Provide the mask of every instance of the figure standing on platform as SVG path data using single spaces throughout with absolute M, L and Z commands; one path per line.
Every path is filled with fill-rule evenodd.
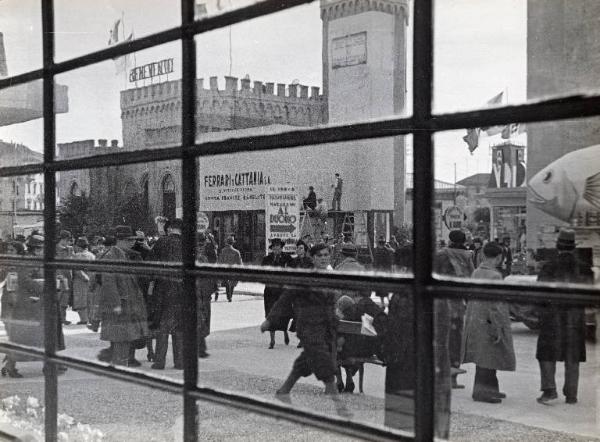
M 311 211 L 315 209 L 317 205 L 317 199 L 315 191 L 313 186 L 309 186 L 309 192 L 307 197 L 303 199 L 303 208 L 306 210 L 310 209 Z
M 335 183 L 331 186 L 334 190 L 332 204 L 332 210 L 337 211 L 341 211 L 341 200 L 342 194 L 343 180 L 339 173 L 335 173 Z

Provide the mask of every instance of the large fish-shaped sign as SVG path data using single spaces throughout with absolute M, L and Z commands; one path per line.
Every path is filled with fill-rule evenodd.
M 600 145 L 595 145 L 568 153 L 550 164 L 532 177 L 528 184 L 529 190 L 529 201 L 541 210 L 563 221 L 569 222 L 580 212 L 584 213 L 588 211 L 600 211 Z

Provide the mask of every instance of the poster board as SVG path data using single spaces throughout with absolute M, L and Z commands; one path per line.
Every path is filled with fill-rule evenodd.
M 295 253 L 295 244 L 298 240 L 300 215 L 300 200 L 296 186 L 287 184 L 285 185 L 273 185 L 267 186 L 265 195 L 266 205 L 265 211 L 266 215 L 265 223 L 266 231 L 266 251 L 269 252 L 268 247 L 272 239 L 279 238 L 285 243 L 284 250 L 285 253 Z

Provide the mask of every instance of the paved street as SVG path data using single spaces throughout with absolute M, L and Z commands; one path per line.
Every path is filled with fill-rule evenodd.
M 588 362 L 582 365 L 579 404 L 572 406 L 560 401 L 550 407 L 537 404 L 539 374 L 534 356 L 536 335 L 520 324 L 513 326 L 518 365 L 516 373 L 499 373 L 501 388 L 509 396 L 500 406 L 473 402 L 470 397 L 474 367 L 467 365 L 468 373 L 461 380 L 468 388 L 453 391 L 451 440 L 515 440 L 582 441 L 600 437 L 600 416 L 597 405 L 600 394 L 600 358 L 594 346 L 588 345 Z M 299 351 L 296 347 L 297 341 L 292 333 L 290 346 L 284 346 L 281 334 L 277 334 L 277 344 L 274 350 L 267 349 L 269 335 L 261 335 L 257 327 L 263 319 L 262 297 L 247 295 L 261 291 L 258 285 L 241 284 L 232 304 L 227 302 L 224 293 L 212 307 L 212 332 L 208 340 L 210 357 L 200 361 L 200 382 L 204 385 L 249 394 L 268 400 L 273 400 L 273 393 L 286 375 Z M 59 381 L 59 410 L 102 430 L 109 440 L 171 440 L 175 434 L 180 434 L 182 407 L 179 397 L 126 384 L 70 369 Z M 201 436 L 207 440 L 279 440 L 283 437 L 292 440 L 312 440 L 323 437 L 306 428 L 208 404 L 201 404 Z M 365 376 L 365 394 L 342 395 L 343 404 L 355 420 L 383 424 L 383 395 L 385 368 L 367 365 Z M 28 362 L 18 364 L 24 379 L 1 378 L 0 397 L 16 394 L 43 397 L 43 380 L 40 363 Z M 322 386 L 313 377 L 301 381 L 293 391 L 292 401 L 295 406 L 332 414 L 340 408 L 321 392 Z M 92 359 L 105 344 L 99 341 L 98 335 L 79 325 L 65 326 L 68 355 Z M 141 369 L 152 374 L 180 379 L 183 373 L 172 369 L 172 361 L 168 360 L 167 369 L 161 372 L 150 370 L 145 350 L 139 350 L 136 357 L 144 363 Z M 77 315 L 69 311 L 69 319 L 77 321 Z M 324 440 L 343 440 L 332 435 Z M 562 379 L 562 372 L 559 368 L 558 379 Z

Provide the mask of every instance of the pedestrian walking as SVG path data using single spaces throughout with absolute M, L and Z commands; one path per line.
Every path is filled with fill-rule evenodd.
M 436 273 L 443 275 L 466 278 L 470 278 L 474 270 L 471 251 L 466 250 L 465 246 L 466 236 L 461 230 L 454 230 L 449 233 L 449 243 L 448 247 L 441 249 L 436 255 L 434 261 L 434 268 Z M 460 368 L 462 338 L 464 326 L 464 317 L 466 308 L 466 304 L 463 299 L 449 301 L 450 312 L 451 316 L 449 342 L 449 352 L 452 369 L 452 388 L 464 388 L 464 385 L 457 383 L 457 375 L 465 373 L 466 371 Z
M 88 324 L 89 297 L 90 277 L 89 272 L 82 270 L 73 271 L 73 310 L 79 314 L 80 320 L 78 324 Z M 73 258 L 80 260 L 93 261 L 97 258 L 93 253 L 89 251 L 89 243 L 86 237 L 79 237 L 75 243 Z
M 57 295 L 60 305 L 60 317 L 63 325 L 68 325 L 72 323 L 66 319 L 66 312 L 69 305 L 72 304 L 72 271 L 64 269 L 56 272 L 58 280 Z M 59 240 L 56 246 L 56 259 L 69 259 L 73 258 L 74 252 L 72 244 L 71 246 L 72 236 L 71 232 L 62 229 L 59 234 Z
M 462 363 L 474 363 L 476 367 L 472 397 L 474 401 L 492 403 L 499 403 L 507 395 L 500 391 L 496 371 L 514 371 L 516 367 L 516 361 L 513 343 L 509 307 L 507 303 L 495 301 L 472 300 L 467 303 L 462 350 Z M 494 280 L 502 280 L 502 276 L 497 267 L 503 257 L 502 248 L 495 243 L 488 243 L 483 248 L 483 259 L 481 263 L 471 276 L 475 279 Z
M 298 379 L 314 374 L 318 380 L 325 384 L 325 394 L 338 395 L 335 383 L 335 344 L 337 321 L 335 314 L 335 305 L 336 295 L 335 290 L 314 288 L 308 290 L 290 289 L 285 291 L 272 307 L 265 321 L 260 325 L 261 332 L 272 330 L 273 325 L 290 316 L 293 308 L 297 321 L 297 334 L 302 344 L 302 353 L 294 362 L 291 372 L 283 384 L 277 391 L 277 395 L 288 395 Z M 319 270 L 326 270 L 329 263 L 330 256 L 328 248 L 322 243 L 316 245 L 309 251 L 315 263 L 315 268 Z
M 242 260 L 240 252 L 234 246 L 235 240 L 233 236 L 231 236 L 226 239 L 226 244 L 221 251 L 218 258 L 218 263 L 221 264 L 231 265 L 235 265 L 242 266 Z M 225 280 L 224 283 L 226 290 L 226 294 L 228 302 L 232 302 L 232 298 L 234 289 L 238 282 L 239 281 L 233 280 Z M 218 290 L 215 296 L 215 302 L 218 296 Z M 208 257 L 207 260 L 208 263 Z
M 380 236 L 378 240 L 378 245 L 373 251 L 373 269 L 382 272 L 391 272 L 394 261 L 394 249 L 386 242 L 384 237 Z M 376 295 L 381 299 L 381 305 L 385 307 L 385 300 L 388 296 L 388 293 L 384 291 L 376 291 Z
M 171 335 L 174 369 L 183 369 L 183 310 L 184 298 L 182 284 L 180 280 L 173 278 L 160 278 L 155 280 L 154 288 L 152 297 L 153 309 L 156 313 L 155 320 L 152 325 L 156 330 L 156 340 L 155 361 L 152 365 L 151 369 L 164 369 L 167 355 L 169 334 Z M 167 235 L 159 238 L 152 250 L 152 260 L 162 262 L 182 262 L 182 256 L 181 228 L 183 223 L 181 219 L 175 219 L 167 226 Z
M 564 385 L 562 391 L 566 398 L 566 403 L 571 404 L 577 403 L 579 372 L 579 364 L 586 361 L 585 334 L 585 317 L 584 308 L 558 304 L 550 303 L 540 307 L 540 329 L 537 345 L 536 357 L 539 362 L 541 378 L 541 390 L 543 394 L 536 400 L 542 404 L 548 404 L 558 398 L 555 376 L 557 361 L 564 361 L 565 371 Z M 590 266 L 575 258 L 575 231 L 563 228 L 559 232 L 556 244 L 557 257 L 544 264 L 538 276 L 537 281 L 589 284 L 593 282 L 593 273 Z
M 282 240 L 278 238 L 273 238 L 269 247 L 271 252 L 264 257 L 261 263 L 262 266 L 281 267 L 286 267 L 292 258 L 287 254 L 282 252 L 284 244 Z M 273 349 L 275 344 L 275 331 L 283 331 L 284 335 L 284 341 L 285 345 L 289 345 L 288 324 L 292 317 L 291 309 L 288 315 L 279 315 L 275 321 L 274 317 L 269 323 L 270 340 L 269 349 Z M 283 288 L 279 286 L 274 286 L 266 283 L 264 291 L 264 303 L 265 317 L 268 317 L 271 310 L 282 294 Z

